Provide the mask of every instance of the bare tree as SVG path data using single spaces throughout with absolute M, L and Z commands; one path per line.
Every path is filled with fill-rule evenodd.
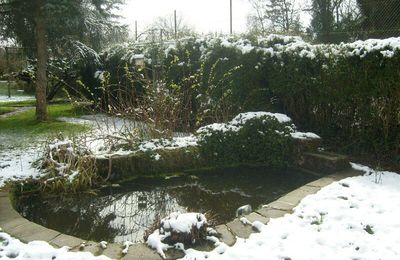
M 155 19 L 153 23 L 149 26 L 147 31 L 153 31 L 154 34 L 157 34 L 157 36 L 164 37 L 167 39 L 180 38 L 188 36 L 194 35 L 194 30 L 186 23 L 181 15 L 177 15 L 175 20 L 174 14 L 171 15 L 159 17 Z M 176 21 L 176 26 L 175 24 Z
M 298 32 L 301 30 L 300 15 L 300 8 L 297 2 L 299 0 L 249 0 L 250 4 L 251 4 L 253 9 L 253 13 L 248 17 L 248 21 L 251 31 L 258 31 L 262 34 L 272 32 L 287 33 Z

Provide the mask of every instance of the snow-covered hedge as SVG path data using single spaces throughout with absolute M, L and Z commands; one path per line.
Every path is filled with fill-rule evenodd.
M 220 38 L 188 39 L 169 47 L 166 61 L 172 62 L 166 66 L 187 74 L 181 78 L 166 78 L 173 84 L 185 86 L 188 76 L 194 83 L 190 86 L 196 90 L 191 95 L 195 97 L 197 103 L 196 118 L 201 124 L 219 121 L 227 121 L 235 114 L 245 111 L 285 111 L 299 127 L 317 132 L 330 144 L 359 151 L 374 152 L 385 155 L 396 153 L 400 138 L 400 93 L 400 75 L 398 71 L 400 64 L 400 38 L 392 38 L 380 40 L 369 40 L 338 44 L 310 44 L 297 37 L 289 37 L 273 35 L 255 42 L 234 38 Z M 183 53 L 182 48 L 190 53 L 198 55 L 197 59 Z
M 295 132 L 290 118 L 285 115 L 265 112 L 241 113 L 228 123 L 213 124 L 200 128 L 197 132 L 199 139 L 198 143 L 200 154 L 203 159 L 211 164 L 222 165 L 226 165 L 242 163 L 261 163 L 266 164 L 272 167 L 283 167 L 290 164 L 290 157 L 292 150 L 291 133 Z
M 137 97 L 147 94 L 145 81 L 137 80 L 133 83 L 126 80 L 132 75 L 153 79 L 152 65 L 157 65 L 160 70 L 156 76 L 160 77 L 161 86 L 176 105 L 172 109 L 181 120 L 182 124 L 176 127 L 203 125 L 215 122 L 226 122 L 239 113 L 246 111 L 285 111 L 298 126 L 321 134 L 328 143 L 352 149 L 389 154 L 396 151 L 400 138 L 400 102 L 399 93 L 400 76 L 398 69 L 400 62 L 400 38 L 392 38 L 380 40 L 369 40 L 338 44 L 310 44 L 297 37 L 270 35 L 271 36 L 253 41 L 236 37 L 218 37 L 188 38 L 159 45 L 150 45 L 142 46 L 125 44 L 112 47 L 104 52 L 102 70 L 110 71 L 109 87 L 108 91 L 113 92 L 113 86 L 127 85 L 126 89 Z M 147 65 L 139 72 L 135 66 L 135 58 L 142 54 Z M 125 75 L 128 70 L 131 75 Z

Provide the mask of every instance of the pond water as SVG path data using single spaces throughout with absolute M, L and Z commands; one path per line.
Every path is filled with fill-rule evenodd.
M 239 167 L 241 168 L 218 170 L 211 172 L 187 176 L 164 179 L 144 179 L 124 184 L 119 187 L 102 189 L 97 195 L 85 195 L 61 197 L 46 197 L 32 196 L 19 199 L 16 209 L 25 217 L 37 223 L 64 233 L 85 239 L 98 241 L 121 242 L 128 240 L 135 242 L 143 242 L 143 235 L 156 221 L 175 211 L 185 212 L 190 211 L 208 213 L 208 217 L 212 216 L 213 221 L 217 224 L 225 223 L 235 218 L 236 209 L 242 205 L 249 204 L 254 208 L 275 200 L 286 193 L 311 181 L 314 177 L 294 171 L 277 172 L 258 167 L 257 168 Z

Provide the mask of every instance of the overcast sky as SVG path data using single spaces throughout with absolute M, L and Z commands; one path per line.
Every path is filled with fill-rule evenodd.
M 209 32 L 218 32 L 229 33 L 229 0 L 126 0 L 126 5 L 123 7 L 122 14 L 126 19 L 126 23 L 130 24 L 133 32 L 135 19 L 138 21 L 139 33 L 157 17 L 164 16 L 173 15 L 174 10 L 177 10 L 178 15 L 182 16 L 185 22 L 197 31 L 206 33 Z M 251 7 L 247 0 L 233 0 L 233 24 L 234 32 L 244 32 L 246 29 L 246 19 Z

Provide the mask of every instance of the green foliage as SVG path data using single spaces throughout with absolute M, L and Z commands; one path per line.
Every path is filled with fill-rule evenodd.
M 64 45 L 67 41 L 74 40 L 78 40 L 99 51 L 104 45 L 116 40 L 121 40 L 127 33 L 126 27 L 118 23 L 116 18 L 115 11 L 122 2 L 121 0 L 101 0 L 91 1 L 81 0 L 77 1 L 57 0 L 28 1 L 8 0 L 3 0 L 0 5 L 0 34 L 2 37 L 15 40 L 24 47 L 26 52 L 30 57 L 34 56 L 35 31 L 36 21 L 40 10 L 43 14 L 46 24 L 49 43 L 52 47 Z M 58 51 L 54 47 L 53 51 Z M 65 53 L 65 49 L 60 52 Z
M 400 52 L 386 43 L 362 42 L 346 45 L 314 45 L 306 43 L 295 37 L 271 36 L 256 42 L 235 38 L 208 38 L 200 39 L 192 38 L 181 40 L 170 46 L 149 46 L 145 48 L 133 47 L 121 47 L 116 51 L 109 51 L 106 59 L 107 69 L 110 73 L 110 86 L 114 89 L 120 78 L 126 78 L 137 70 L 132 60 L 133 54 L 142 53 L 146 58 L 146 66 L 141 73 L 135 74 L 137 79 L 143 76 L 146 80 L 136 81 L 137 89 L 143 90 L 130 97 L 136 100 L 148 99 L 148 111 L 171 111 L 172 114 L 154 122 L 168 121 L 173 118 L 175 130 L 193 130 L 198 126 L 216 122 L 225 122 L 238 113 L 250 111 L 261 111 L 282 112 L 289 115 L 301 129 L 316 132 L 321 135 L 327 144 L 344 152 L 365 152 L 381 157 L 398 156 L 400 144 L 400 120 L 398 116 L 400 107 L 399 85 L 400 75 L 398 68 L 400 61 Z M 152 88 L 152 76 L 153 56 L 157 58 L 160 73 L 157 88 Z M 131 102 L 134 107 L 141 102 Z M 163 92 L 162 98 L 156 95 Z M 170 104 L 164 107 L 159 103 Z
M 261 163 L 276 168 L 287 167 L 290 163 L 291 141 L 290 133 L 292 130 L 288 124 L 283 124 L 273 117 L 265 116 L 260 118 L 255 118 L 248 120 L 241 126 L 239 130 L 229 130 L 225 131 L 219 130 L 209 130 L 207 134 L 202 134 L 199 143 L 199 147 L 200 155 L 204 161 L 208 162 L 212 165 L 223 166 L 240 163 Z

